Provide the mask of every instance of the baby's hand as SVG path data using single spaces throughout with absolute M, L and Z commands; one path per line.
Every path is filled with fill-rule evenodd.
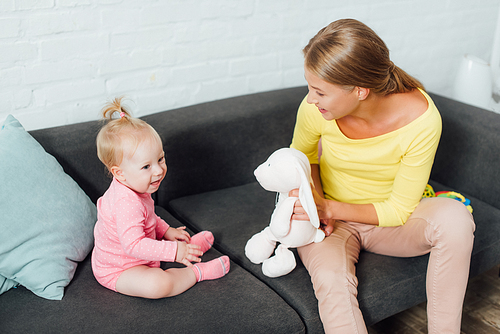
M 204 253 L 200 250 L 200 246 L 192 244 L 186 244 L 188 243 L 177 241 L 177 252 L 175 262 L 181 263 L 187 266 L 192 266 L 192 262 L 201 262 L 200 256 Z
M 190 237 L 189 233 L 185 230 L 186 226 L 182 226 L 182 227 L 176 228 L 172 228 L 172 227 L 168 228 L 164 236 L 165 240 L 176 241 L 183 241 L 187 243 L 191 242 L 190 241 Z

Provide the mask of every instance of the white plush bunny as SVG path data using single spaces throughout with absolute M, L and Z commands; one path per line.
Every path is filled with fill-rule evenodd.
M 278 201 L 271 217 L 269 226 L 252 237 L 245 246 L 245 254 L 250 261 L 256 264 L 263 263 L 262 269 L 265 276 L 274 277 L 285 275 L 292 271 L 296 265 L 294 254 L 288 249 L 303 246 L 315 242 L 321 242 L 325 236 L 324 232 L 318 228 L 320 224 L 311 188 L 311 173 L 309 161 L 304 153 L 292 148 L 283 148 L 276 151 L 262 164 L 253 172 L 263 188 L 269 191 L 278 192 Z M 310 221 L 291 220 L 294 204 L 298 197 L 288 197 L 289 191 L 299 188 L 299 198 L 303 207 L 310 218 Z M 270 257 L 276 246 L 276 242 L 280 242 L 274 256 Z

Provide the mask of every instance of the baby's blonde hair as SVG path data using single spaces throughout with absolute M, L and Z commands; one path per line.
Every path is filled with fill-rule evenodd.
M 152 143 L 158 143 L 162 146 L 162 140 L 154 128 L 141 119 L 134 118 L 128 108 L 122 105 L 123 97 L 118 97 L 105 105 L 102 110 L 102 120 L 106 122 L 99 132 L 96 139 L 97 151 L 98 156 L 101 161 L 107 168 L 110 172 L 112 166 L 119 166 L 123 160 L 125 152 L 129 155 L 132 156 L 140 143 L 146 140 L 151 140 Z

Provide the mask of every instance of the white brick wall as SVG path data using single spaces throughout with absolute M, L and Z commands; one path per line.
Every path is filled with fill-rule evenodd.
M 303 78 L 301 49 L 318 30 L 335 19 L 348 17 L 357 18 L 372 27 L 388 44 L 394 62 L 421 80 L 428 90 L 449 96 L 461 56 L 468 52 L 489 61 L 491 53 L 500 0 L 364 0 L 350 1 L 328 0 L 41 0 L 0 0 L 0 123 L 10 112 L 29 130 L 97 119 L 100 108 L 107 99 L 124 94 L 134 101 L 134 111 L 136 116 L 227 97 L 306 84 Z

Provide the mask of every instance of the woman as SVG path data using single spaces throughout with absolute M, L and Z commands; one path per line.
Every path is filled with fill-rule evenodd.
M 355 265 L 362 249 L 379 254 L 403 257 L 419 256 L 431 252 L 427 275 L 428 319 L 429 333 L 459 333 L 463 300 L 466 288 L 475 227 L 472 217 L 464 205 L 453 199 L 441 198 L 421 199 L 428 180 L 441 133 L 441 119 L 437 109 L 418 81 L 392 63 L 386 45 L 375 32 L 359 21 L 348 19 L 333 22 L 318 32 L 304 49 L 305 63 L 305 76 L 310 91 L 299 108 L 293 139 L 291 146 L 305 153 L 311 163 L 315 192 L 315 199 L 326 237 L 323 242 L 299 248 L 298 252 L 311 277 L 318 302 L 321 319 L 327 333 L 368 333 L 357 301 L 357 280 L 355 274 Z M 294 219 L 308 219 L 298 200 L 294 209 Z M 318 145 L 322 151 L 318 158 Z M 297 195 L 295 189 L 290 195 Z

